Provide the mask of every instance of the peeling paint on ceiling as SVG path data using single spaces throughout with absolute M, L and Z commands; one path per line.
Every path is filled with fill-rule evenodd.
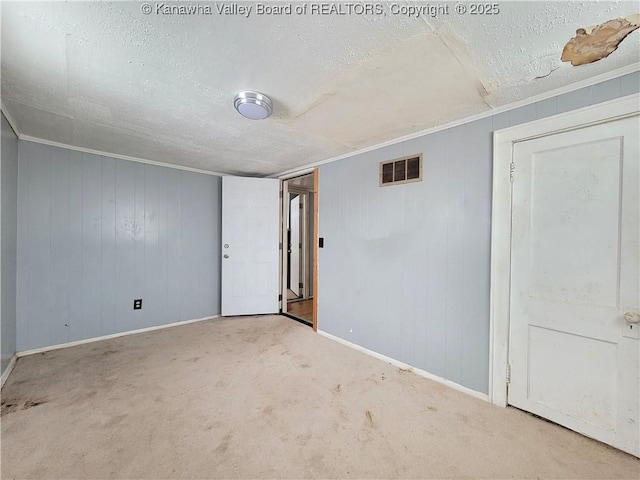
M 384 14 L 248 16 L 232 15 L 182 15 L 142 14 L 140 2 L 2 2 L 2 103 L 22 134 L 79 147 L 231 174 L 264 175 L 296 168 L 496 107 L 633 64 L 640 59 L 640 35 L 631 35 L 606 59 L 576 68 L 560 62 L 562 47 L 578 28 L 632 15 L 638 7 L 636 1 L 588 2 L 501 2 L 499 15 L 456 15 L 451 2 L 451 15 L 409 16 L 391 14 L 386 1 Z M 246 88 L 264 92 L 274 100 L 274 116 L 258 122 L 241 118 L 232 108 L 233 95 Z M 398 5 L 416 6 L 422 2 L 398 1 Z
M 631 33 L 640 27 L 637 23 L 632 23 L 625 19 L 612 19 L 604 23 L 588 29 L 578 29 L 575 36 L 564 47 L 561 58 L 562 62 L 571 62 L 572 66 L 577 66 L 594 62 L 605 58 L 615 51 L 620 43 Z

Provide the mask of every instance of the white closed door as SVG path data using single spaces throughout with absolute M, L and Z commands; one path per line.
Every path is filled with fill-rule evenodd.
M 640 281 L 640 192 L 639 117 L 635 116 L 514 144 L 514 178 L 512 194 L 512 243 L 509 357 L 511 376 L 508 392 L 508 403 L 635 455 L 640 455 L 640 353 L 639 345 Z
M 280 183 L 278 179 L 251 178 L 224 176 L 222 183 L 221 313 L 224 316 L 277 313 L 279 308 L 279 227 L 280 223 L 279 200 Z

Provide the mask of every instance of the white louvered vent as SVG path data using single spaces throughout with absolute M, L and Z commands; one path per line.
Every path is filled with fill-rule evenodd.
M 386 186 L 404 183 L 417 182 L 422 180 L 422 155 L 416 155 L 402 158 L 390 161 L 384 161 L 380 163 L 380 186 Z

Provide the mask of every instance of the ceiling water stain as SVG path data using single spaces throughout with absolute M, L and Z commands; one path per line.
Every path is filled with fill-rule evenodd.
M 442 27 L 434 32 L 449 50 L 459 63 L 467 72 L 470 77 L 475 79 L 477 92 L 483 99 L 488 106 L 493 107 L 489 100 L 494 92 L 487 75 L 478 66 L 471 56 L 466 43 L 461 37 L 448 28 Z
M 476 113 L 490 108 L 491 89 L 489 83 L 481 77 L 466 50 L 466 44 L 452 32 L 447 32 L 442 29 L 436 33 L 421 35 L 399 42 L 392 47 L 377 53 L 324 86 L 307 102 L 293 108 L 290 117 L 281 119 L 283 123 L 297 130 L 312 133 L 317 136 L 348 148 L 359 148 L 420 130 L 441 122 L 451 115 L 461 111 Z

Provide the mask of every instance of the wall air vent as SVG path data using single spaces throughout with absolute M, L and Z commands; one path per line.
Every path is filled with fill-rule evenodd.
M 384 161 L 380 163 L 380 186 L 394 185 L 404 183 L 417 182 L 422 180 L 422 155 L 416 155 L 402 158 L 390 161 Z

